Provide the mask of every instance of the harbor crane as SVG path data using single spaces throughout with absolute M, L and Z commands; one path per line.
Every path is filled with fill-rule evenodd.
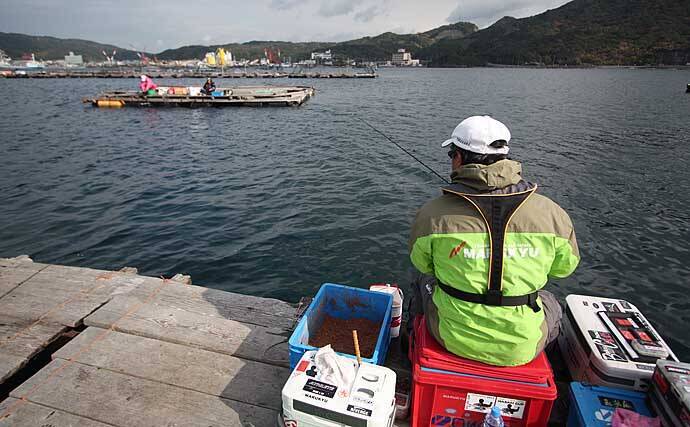
M 115 49 L 114 49 L 111 56 L 108 56 L 108 55 L 105 50 L 102 50 L 102 53 L 105 57 L 107 61 L 110 65 L 113 65 L 115 56 L 117 52 Z
M 281 53 L 279 49 L 273 50 L 273 49 L 269 47 L 264 49 L 264 53 L 266 58 L 268 62 L 268 64 L 273 64 L 280 65 L 281 63 Z
M 140 50 L 135 47 L 134 45 L 130 44 L 130 45 L 135 52 L 141 63 L 141 65 L 145 66 L 149 64 L 150 60 L 150 58 L 146 56 L 145 52 L 146 48 L 143 48 L 145 49 L 140 51 Z
M 144 52 L 136 52 L 137 55 L 143 65 L 148 65 L 148 64 L 150 60 L 145 54 Z

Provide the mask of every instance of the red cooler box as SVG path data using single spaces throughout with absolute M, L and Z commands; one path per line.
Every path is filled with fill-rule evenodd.
M 497 367 L 461 358 L 446 351 L 428 332 L 425 321 L 420 317 L 415 320 L 414 342 L 410 349 L 413 371 L 411 427 L 434 426 L 466 427 L 481 426 L 486 414 L 495 405 L 500 406 L 505 425 L 509 427 L 546 426 L 557 392 L 552 370 L 544 352 L 528 364 L 515 367 Z

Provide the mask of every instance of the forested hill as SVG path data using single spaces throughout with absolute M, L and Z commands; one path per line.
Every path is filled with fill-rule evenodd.
M 446 25 L 425 32 L 413 34 L 397 34 L 389 32 L 373 37 L 365 37 L 358 39 L 336 43 L 332 42 L 309 42 L 255 41 L 250 42 L 208 46 L 195 45 L 166 50 L 157 55 L 159 59 L 179 59 L 202 58 L 205 53 L 221 47 L 231 51 L 235 57 L 249 59 L 262 57 L 265 49 L 279 50 L 284 58 L 290 57 L 294 61 L 310 58 L 312 52 L 330 49 L 334 54 L 355 60 L 374 61 L 385 61 L 391 59 L 391 55 L 402 47 L 414 55 L 422 49 L 428 47 L 441 40 L 455 40 L 477 31 L 476 24 L 460 22 L 454 24 Z
M 528 63 L 551 65 L 635 65 L 660 64 L 683 65 L 690 62 L 690 0 L 574 0 L 561 7 L 532 17 L 520 19 L 505 17 L 489 27 L 461 39 L 440 41 L 419 52 L 420 57 L 428 60 L 434 66 L 452 66 L 498 64 L 511 64 L 522 65 Z
M 375 60 L 380 61 L 391 60 L 391 55 L 399 49 L 405 49 L 413 54 L 416 59 L 420 51 L 437 43 L 444 40 L 451 41 L 461 39 L 479 30 L 475 24 L 467 22 L 459 22 L 433 29 L 425 32 L 413 34 L 397 34 L 389 32 L 373 37 L 367 37 L 338 43 L 331 47 L 333 53 L 342 55 L 357 60 Z
M 13 59 L 20 59 L 23 54 L 28 53 L 34 53 L 37 59 L 44 60 L 53 60 L 62 59 L 71 51 L 78 55 L 82 55 L 85 61 L 101 61 L 105 59 L 102 53 L 105 50 L 110 56 L 115 48 L 117 51 L 117 59 L 126 59 L 137 60 L 136 52 L 127 49 L 123 49 L 109 44 L 103 44 L 91 41 L 78 39 L 64 39 L 47 36 L 37 36 L 14 33 L 8 33 L 0 32 L 0 50 L 2 50 Z
M 263 57 L 265 49 L 280 50 L 283 58 L 290 58 L 294 61 L 310 58 L 312 52 L 331 49 L 333 53 L 344 58 L 369 61 L 390 61 L 392 53 L 403 47 L 415 55 L 420 50 L 442 40 L 455 40 L 477 31 L 477 26 L 471 23 L 459 22 L 416 34 L 396 34 L 389 32 L 373 37 L 368 37 L 342 42 L 295 42 L 273 41 L 255 41 L 208 46 L 202 45 L 192 45 L 163 51 L 155 55 L 162 60 L 175 60 L 202 59 L 206 53 L 222 47 L 231 52 L 236 58 L 253 59 Z M 137 59 L 136 52 L 111 45 L 76 39 L 63 39 L 52 37 L 0 32 L 0 48 L 13 58 L 18 59 L 25 53 L 34 53 L 39 60 L 52 60 L 61 59 L 71 51 L 82 55 L 86 61 L 99 61 L 104 59 L 101 51 L 105 50 L 109 55 L 114 48 L 118 50 L 117 59 Z

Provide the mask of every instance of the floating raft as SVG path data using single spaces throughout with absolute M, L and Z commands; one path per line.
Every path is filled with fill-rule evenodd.
M 155 79 L 202 78 L 212 77 L 217 78 L 286 78 L 319 79 L 327 78 L 332 79 L 346 79 L 375 78 L 379 76 L 374 72 L 293 72 L 289 73 L 281 72 L 265 72 L 261 71 L 251 72 L 231 72 L 227 73 L 215 72 L 190 72 L 180 71 L 178 72 L 147 72 L 147 75 Z M 19 73 L 11 72 L 0 74 L 0 77 L 14 79 L 87 78 L 138 78 L 141 73 L 132 71 L 57 71 L 23 72 Z
M 316 93 L 313 87 L 301 86 L 279 87 L 269 86 L 218 88 L 213 95 L 190 95 L 187 88 L 179 88 L 172 93 L 160 92 L 155 95 L 144 96 L 140 92 L 130 91 L 122 91 L 106 92 L 94 98 L 86 98 L 82 101 L 102 108 L 119 108 L 128 106 L 143 107 L 171 106 L 184 107 L 207 107 L 250 106 L 258 107 L 269 106 L 300 106 Z

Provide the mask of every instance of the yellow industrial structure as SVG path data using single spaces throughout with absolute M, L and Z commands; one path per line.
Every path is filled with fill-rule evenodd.
M 227 51 L 223 48 L 219 48 L 214 52 L 207 52 L 204 59 L 207 65 L 214 66 L 224 66 L 233 64 L 233 60 L 231 52 Z

